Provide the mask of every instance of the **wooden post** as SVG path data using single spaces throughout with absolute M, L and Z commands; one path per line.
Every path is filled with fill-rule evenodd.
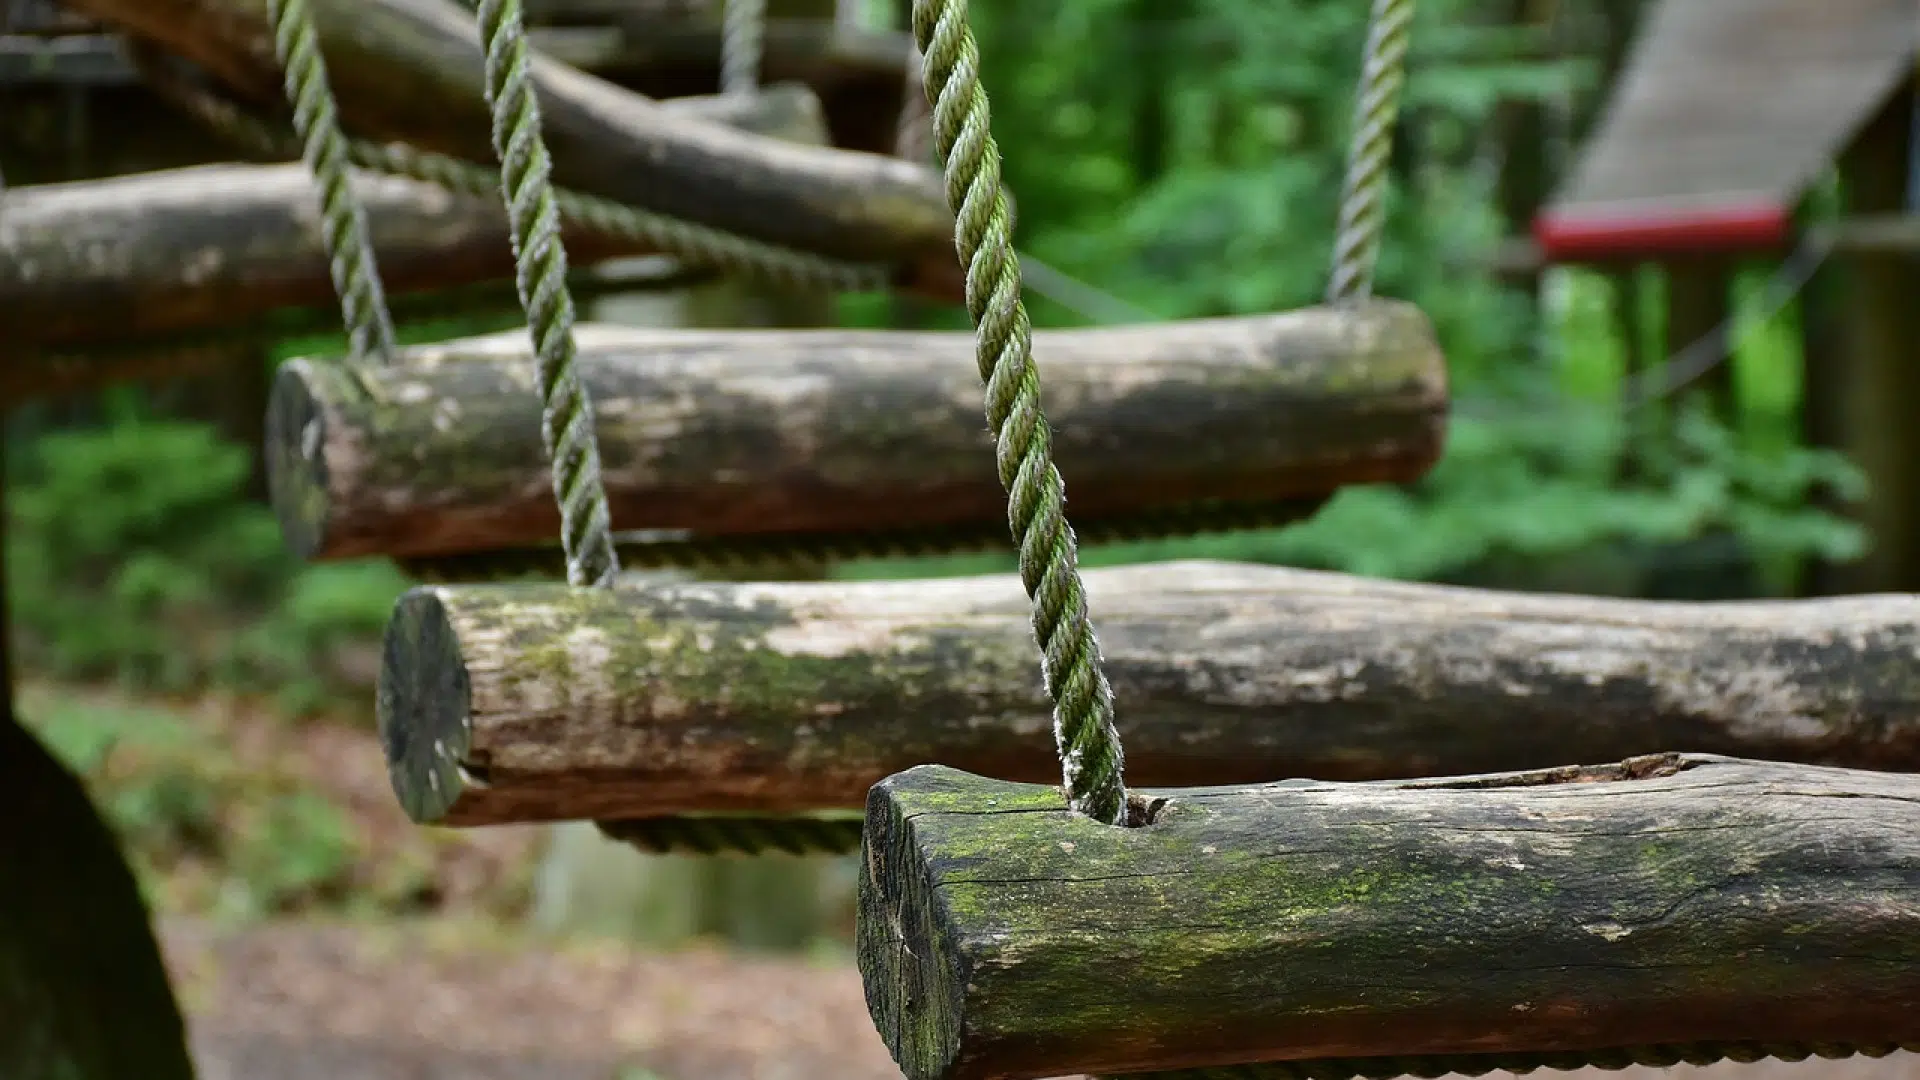
M 1837 570 L 1836 584 L 1850 591 L 1874 589 L 1920 589 L 1920 423 L 1915 423 L 1914 406 L 1920 399 L 1920 310 L 1920 267 L 1911 256 L 1863 253 L 1846 258 L 1844 391 L 1841 408 L 1846 452 L 1866 473 L 1870 490 L 1860 517 L 1870 533 L 1871 549 L 1861 563 Z M 1909 84 L 1890 99 L 1858 136 L 1840 161 L 1847 211 L 1856 214 L 1893 210 L 1906 205 L 1914 92 Z
M 1920 1043 L 1920 778 L 1669 753 L 1605 766 L 1357 785 L 1296 781 L 1248 787 L 1134 791 L 1135 827 L 1111 827 L 1065 811 L 1059 791 L 924 765 L 883 781 L 868 797 L 858 925 L 859 959 L 871 1016 L 908 1080 L 1017 1080 L 1084 1073 L 1125 1074 L 1264 1061 L 1372 1058 L 1383 1076 L 1433 1067 L 1432 1056 L 1459 1055 L 1476 1076 L 1507 1054 L 1740 1044 L 1737 1052 L 1766 1055 L 1837 1042 L 1883 1054 Z

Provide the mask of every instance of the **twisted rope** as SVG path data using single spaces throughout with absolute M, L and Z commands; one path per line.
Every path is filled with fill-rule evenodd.
M 1340 203 L 1332 273 L 1326 299 L 1330 303 L 1353 302 L 1370 297 L 1385 218 L 1385 197 L 1388 185 L 1388 168 L 1405 69 L 1415 0 L 1374 0 L 1354 116 L 1354 130 Z
M 551 162 L 541 135 L 541 120 L 533 86 L 520 0 L 480 0 L 477 11 L 485 55 L 486 94 L 492 114 L 494 147 L 502 165 L 501 177 L 515 251 L 518 286 L 534 346 L 543 411 L 542 432 L 552 466 L 553 484 L 562 522 L 561 541 L 571 586 L 609 586 L 618 570 L 590 400 L 577 373 L 573 335 L 574 309 L 566 281 L 567 264 L 551 182 Z
M 1664 1043 L 1636 1047 L 1593 1050 L 1322 1059 L 1171 1071 L 1099 1078 L 1103 1080 L 1390 1080 L 1404 1076 L 1430 1080 L 1453 1074 L 1477 1078 L 1495 1070 L 1524 1074 L 1542 1069 L 1567 1071 L 1589 1067 L 1615 1072 L 1634 1066 L 1665 1068 L 1683 1063 L 1702 1066 L 1728 1061 L 1749 1064 L 1772 1058 L 1795 1063 L 1815 1056 L 1834 1061 L 1858 1055 L 1879 1059 L 1900 1050 L 1920 1051 L 1920 1044 L 1771 1043 L 1741 1042 Z
M 755 536 L 652 536 L 615 533 L 623 568 L 734 569 L 814 560 L 841 561 L 851 559 L 913 556 L 1007 549 L 1011 544 L 1005 527 L 967 524 L 874 532 L 771 534 Z M 1203 502 L 1160 508 L 1088 522 L 1079 534 L 1085 542 L 1096 544 L 1133 542 L 1271 528 L 1302 521 L 1325 504 L 1323 496 L 1256 502 Z M 565 565 L 561 555 L 552 549 L 523 549 L 466 553 L 400 561 L 406 572 L 422 580 L 444 582 L 551 576 Z
M 888 285 L 892 274 L 887 266 L 843 262 L 751 239 L 596 196 L 556 188 L 554 196 L 562 221 L 572 228 L 650 247 L 701 267 L 746 274 L 779 284 L 844 291 L 879 291 Z M 215 132 L 258 156 L 275 159 L 300 152 L 299 144 L 230 101 L 177 77 L 150 47 L 136 42 L 130 50 L 134 65 L 151 86 L 174 105 Z M 400 144 L 382 144 L 348 138 L 345 152 L 350 163 L 371 171 L 433 183 L 457 193 L 492 196 L 501 192 L 501 171 L 461 159 Z
M 750 94 L 758 89 L 764 46 L 765 0 L 724 0 L 721 51 L 721 89 L 724 94 Z
M 1021 578 L 1033 606 L 1032 625 L 1042 652 L 1046 690 L 1054 702 L 1054 730 L 1069 807 L 1102 822 L 1120 825 L 1126 813 L 1122 749 L 1113 721 L 1113 705 L 1078 571 L 1075 538 L 1064 517 L 1065 487 L 1051 458 L 1051 434 L 1041 409 L 1038 371 L 1031 359 L 1031 328 L 1021 297 L 1020 272 L 1012 247 L 1008 203 L 1001 181 L 998 147 L 990 132 L 990 104 L 979 79 L 977 44 L 966 23 L 966 0 L 914 0 L 914 33 L 922 54 L 926 98 L 934 103 L 935 144 L 945 168 L 948 204 L 956 215 L 956 247 L 967 274 L 967 306 L 977 329 L 977 361 L 986 389 L 986 414 L 995 438 L 1000 479 L 1009 496 L 1009 523 L 1018 548 Z
M 397 351 L 396 336 L 375 260 L 364 209 L 351 188 L 346 141 L 339 124 L 335 101 L 306 0 L 268 0 L 268 16 L 303 157 L 320 191 L 324 241 L 349 340 L 349 362 L 358 365 L 390 365 Z
M 694 815 L 596 822 L 602 834 L 649 854 L 736 854 L 843 855 L 860 850 L 865 815 L 855 811 L 821 816 L 743 815 Z

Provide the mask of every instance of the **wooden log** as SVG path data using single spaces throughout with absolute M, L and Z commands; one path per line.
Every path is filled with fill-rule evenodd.
M 213 165 L 11 190 L 0 224 L 0 318 L 12 346 L 70 349 L 223 326 L 284 306 L 330 304 L 334 295 L 312 178 L 303 164 Z M 392 295 L 513 278 L 512 245 L 504 208 L 498 196 L 454 194 L 428 183 L 359 172 L 354 183 L 365 205 L 385 287 Z M 674 109 L 717 120 L 741 123 L 782 138 L 819 141 L 826 136 L 817 103 L 803 86 L 781 86 L 735 103 L 717 98 L 692 99 Z M 568 230 L 569 255 L 577 265 L 648 252 L 645 246 L 591 232 Z M 0 375 L 9 392 L 35 389 L 42 378 L 29 358 Z
M 605 481 L 615 527 L 720 534 L 817 533 L 1005 522 L 1004 494 L 993 470 L 970 334 L 836 331 L 659 331 L 587 325 L 577 331 L 585 381 L 594 400 Z M 1076 522 L 1208 499 L 1277 499 L 1329 493 L 1344 484 L 1415 480 L 1439 455 L 1446 402 L 1444 363 L 1424 315 L 1404 304 L 1380 302 L 1358 311 L 1319 309 L 1258 317 L 1036 334 L 1057 456 L 1069 483 Z M 527 336 L 513 333 L 416 348 L 363 393 L 335 361 L 283 365 L 270 407 L 274 502 L 291 547 L 305 557 L 428 556 L 538 546 L 558 536 Z
M 558 183 L 737 233 L 829 256 L 902 266 L 902 285 L 954 300 L 963 295 L 951 237 L 953 225 L 939 176 L 926 166 L 877 155 L 788 144 L 678 117 L 648 99 L 536 53 L 531 64 Z M 489 119 L 483 92 L 483 60 L 473 15 L 449 0 L 311 0 L 315 23 L 345 124 L 362 135 L 397 139 L 475 160 L 492 160 Z M 266 25 L 264 0 L 74 0 L 75 7 L 198 62 L 236 91 L 262 101 L 281 100 L 281 75 Z
M 909 33 L 850 26 L 825 18 L 783 18 L 770 15 L 764 24 L 763 78 L 800 80 L 819 95 L 834 136 L 833 146 L 892 154 L 913 47 Z M 721 31 L 718 20 L 643 13 L 623 1 L 607 12 L 590 15 L 578 8 L 555 16 L 575 25 L 533 29 L 533 42 L 550 56 L 653 97 L 670 98 L 693 93 L 711 93 L 718 87 Z
M 1677 748 L 1920 772 L 1920 597 L 1888 596 L 1771 603 L 1689 604 L 1510 594 L 1226 563 L 1190 562 L 1090 570 L 1084 577 L 1119 711 L 1129 777 L 1142 784 L 1250 783 L 1297 775 L 1346 780 L 1536 767 Z M 586 592 L 550 585 L 422 587 L 400 600 L 387 634 L 378 709 L 395 789 L 416 819 L 461 825 L 547 819 L 640 817 L 703 810 L 789 811 L 859 807 L 869 786 L 895 771 L 930 761 L 1025 782 L 1058 782 L 1024 592 L 1012 575 L 927 581 L 679 585 Z
M 1014 1080 L 1082 1073 L 1128 1073 L 1280 1060 L 1573 1051 L 1695 1043 L 1920 1045 L 1920 777 L 1665 754 L 1600 767 L 1360 785 L 1311 782 L 1137 792 L 1146 826 L 1114 828 L 1065 811 L 1057 789 L 991 780 L 939 766 L 919 766 L 878 784 L 867 802 L 865 868 L 859 884 L 858 950 L 870 1013 L 908 1080 Z

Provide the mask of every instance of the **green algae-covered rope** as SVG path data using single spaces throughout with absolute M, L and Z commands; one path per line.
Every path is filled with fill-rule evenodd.
M 1012 243 L 1008 200 L 1002 186 L 998 148 L 990 132 L 989 102 L 979 77 L 977 44 L 967 24 L 966 0 L 914 0 L 914 38 L 923 55 L 924 91 L 933 108 L 935 145 L 945 169 L 947 200 L 956 217 L 956 246 L 967 277 L 967 306 L 977 329 L 977 359 L 986 390 L 986 413 L 995 440 L 1000 478 L 1009 495 L 1009 524 L 1019 552 L 1020 573 L 1033 606 L 1032 624 L 1042 652 L 1046 690 L 1054 701 L 1055 739 L 1070 808 L 1107 824 L 1123 824 L 1126 812 L 1122 750 L 1114 725 L 1112 700 L 1077 567 L 1076 540 L 1064 516 L 1065 488 L 1051 457 L 1051 433 L 1041 410 L 1039 374 L 1031 355 L 1031 326 L 1021 298 L 1020 272 Z
M 1354 113 L 1353 133 L 1340 204 L 1332 272 L 1326 298 L 1329 303 L 1355 303 L 1370 297 L 1385 220 L 1385 205 L 1395 124 L 1403 85 L 1415 0 L 1374 0 Z
M 388 365 L 397 353 L 396 335 L 376 265 L 364 209 L 351 187 L 347 148 L 307 0 L 268 0 L 268 17 L 304 157 L 320 191 L 324 240 L 349 339 L 349 362 L 358 365 Z
M 553 484 L 562 522 L 561 537 L 569 583 L 574 586 L 609 587 L 619 571 L 602 477 L 591 403 L 577 371 L 573 304 L 566 283 L 567 263 L 551 181 L 551 161 L 543 141 L 520 0 L 480 0 L 477 12 L 485 56 L 486 96 L 492 113 L 494 146 L 501 165 L 502 186 L 515 249 L 517 282 L 535 353 L 543 409 L 542 428 L 553 471 Z
M 751 94 L 759 88 L 764 47 L 766 0 L 724 0 L 721 49 L 721 89 L 723 94 Z
M 1834 1061 L 1854 1056 L 1882 1058 L 1900 1050 L 1920 1051 L 1920 1044 L 1863 1043 L 1743 1042 L 1656 1043 L 1637 1047 L 1590 1050 L 1341 1058 L 1266 1063 L 1102 1077 L 1098 1080 L 1390 1080 L 1405 1076 L 1431 1080 L 1450 1075 L 1478 1077 L 1497 1070 L 1525 1074 L 1540 1070 L 1568 1071 L 1587 1068 L 1616 1071 L 1636 1066 L 1665 1068 L 1685 1063 L 1702 1067 L 1724 1061 L 1750 1064 L 1771 1058 L 1795 1063 L 1815 1056 Z
M 855 811 L 814 815 L 717 814 L 610 820 L 596 823 L 603 834 L 649 854 L 758 854 L 774 852 L 792 855 L 844 855 L 860 850 L 864 823 L 864 812 Z

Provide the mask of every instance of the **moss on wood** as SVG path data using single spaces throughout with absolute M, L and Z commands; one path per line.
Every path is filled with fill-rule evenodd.
M 1704 1041 L 1920 1044 L 1920 778 L 1689 755 L 1665 755 L 1624 765 L 1509 777 L 1346 785 L 1299 781 L 1261 786 L 1139 792 L 1157 803 L 1148 825 L 1115 829 L 1066 812 L 1057 792 L 925 765 L 886 779 L 870 795 L 858 939 L 869 1009 L 909 1080 L 1123 1073 L 1269 1060 L 1593 1049 Z

